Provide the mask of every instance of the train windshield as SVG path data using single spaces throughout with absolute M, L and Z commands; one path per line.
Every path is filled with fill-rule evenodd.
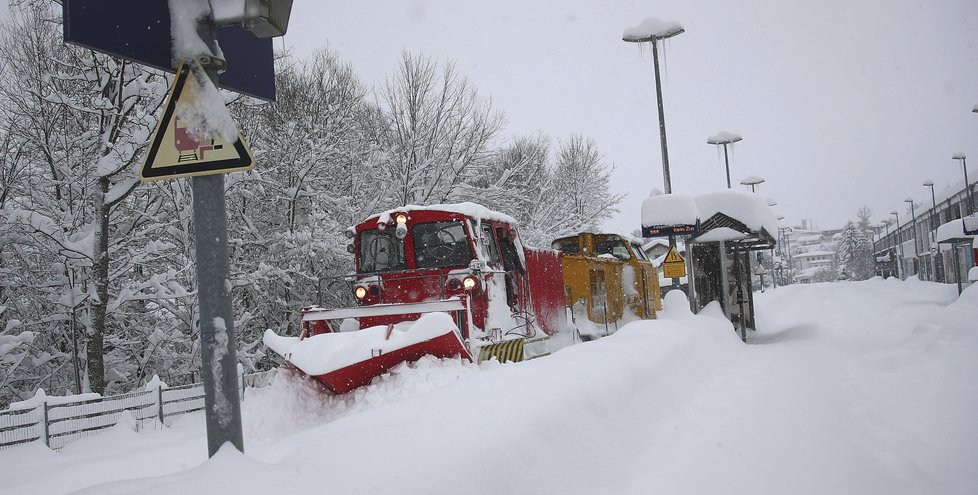
M 623 240 L 619 238 L 606 238 L 597 242 L 596 241 L 595 250 L 597 255 L 612 255 L 619 259 L 626 260 L 631 259 L 631 255 Z
M 437 222 L 416 224 L 413 228 L 413 240 L 416 268 L 436 268 L 459 267 L 467 266 L 473 258 L 473 256 L 463 224 L 458 221 Z
M 401 270 L 405 269 L 405 261 L 403 241 L 396 237 L 394 229 L 383 230 L 373 229 L 360 232 L 359 254 L 359 265 L 361 273 Z

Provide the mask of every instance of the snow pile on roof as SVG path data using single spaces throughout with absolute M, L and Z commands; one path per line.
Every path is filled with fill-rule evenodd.
M 296 337 L 282 337 L 267 329 L 262 339 L 265 345 L 279 354 L 286 357 L 294 365 L 307 374 L 313 376 L 322 375 L 371 358 L 376 350 L 386 353 L 435 338 L 452 331 L 458 331 L 452 317 L 445 313 L 436 312 L 424 314 L 416 322 L 399 325 L 387 336 L 387 326 L 376 326 L 353 332 L 330 333 L 320 334 L 301 340 Z
M 680 23 L 673 21 L 664 21 L 655 17 L 651 17 L 644 20 L 636 26 L 623 30 L 622 40 L 632 42 L 647 41 L 651 38 L 659 38 L 668 36 L 684 30 Z
M 700 217 L 696 203 L 692 196 L 679 194 L 653 194 L 643 201 L 641 212 L 642 227 L 673 225 L 694 225 Z
M 751 193 L 727 190 L 697 195 L 695 199 L 701 219 L 705 221 L 717 213 L 722 213 L 742 223 L 753 232 L 758 232 L 762 229 L 772 236 L 777 235 L 777 219 L 773 211 L 761 197 Z
M 391 223 L 393 215 L 398 212 L 426 210 L 429 211 L 443 211 L 453 213 L 458 213 L 477 220 L 484 220 L 504 222 L 515 226 L 519 223 L 512 217 L 503 213 L 495 211 L 478 204 L 470 202 L 462 202 L 464 203 L 446 204 L 435 204 L 426 206 L 414 205 L 408 205 L 388 210 L 367 218 L 367 220 L 376 217 L 378 223 Z
M 731 143 L 736 142 L 742 140 L 741 136 L 737 134 L 725 131 L 722 131 L 717 134 L 708 138 L 707 141 L 708 144 L 716 144 Z
M 962 219 L 956 219 L 939 226 L 935 237 L 936 242 L 949 242 L 955 239 L 959 239 L 973 237 L 964 233 L 964 224 Z

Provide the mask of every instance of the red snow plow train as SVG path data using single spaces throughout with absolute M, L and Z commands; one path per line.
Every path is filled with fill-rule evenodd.
M 565 255 L 556 250 L 531 248 L 523 244 L 515 219 L 471 203 L 422 207 L 410 206 L 375 215 L 350 229 L 356 272 L 350 277 L 358 307 L 333 309 L 303 307 L 300 337 L 284 337 L 266 330 L 264 344 L 285 358 L 288 365 L 317 380 L 333 393 L 342 394 L 367 384 L 396 365 L 430 355 L 442 358 L 458 357 L 469 360 L 519 361 L 544 355 L 581 337 L 585 339 L 608 333 L 608 316 L 591 308 L 628 307 L 624 293 L 633 299 L 640 290 L 642 300 L 659 301 L 659 287 L 634 274 L 653 269 L 642 253 L 638 241 L 611 234 L 604 234 L 621 240 L 613 253 L 588 252 L 582 234 L 583 258 L 594 260 L 585 282 L 577 282 L 578 276 L 565 277 Z M 655 318 L 654 305 L 646 304 L 644 309 L 623 314 L 621 319 Z

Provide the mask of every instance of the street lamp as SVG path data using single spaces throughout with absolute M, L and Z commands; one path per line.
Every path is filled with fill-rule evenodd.
M 672 194 L 665 123 L 658 54 L 658 45 L 660 40 L 665 40 L 683 33 L 685 29 L 677 22 L 666 22 L 654 17 L 645 19 L 637 26 L 624 30 L 622 37 L 623 41 L 633 43 L 650 43 L 652 47 L 654 71 L 660 137 L 662 168 L 665 194 Z M 669 235 L 670 251 L 675 250 L 676 246 L 675 236 Z M 672 278 L 672 288 L 679 288 L 680 278 Z
M 665 194 L 671 194 L 671 185 L 665 124 L 658 55 L 658 42 L 678 35 L 684 32 L 683 26 L 676 22 L 667 22 L 654 18 L 647 18 L 637 26 L 625 30 L 622 37 L 623 41 L 634 43 L 650 43 L 652 48 L 660 137 L 664 185 Z
M 915 258 L 919 264 L 919 257 L 920 257 L 918 245 L 918 238 L 917 234 L 915 213 L 914 206 L 914 202 L 912 198 L 909 197 L 904 200 L 910 205 L 912 220 L 912 227 L 914 247 Z M 919 271 L 915 265 L 914 273 L 915 275 Z
M 934 184 L 932 180 L 928 180 L 923 183 L 924 186 L 929 188 L 932 196 L 932 212 L 929 218 L 931 234 L 931 242 L 928 243 L 928 252 L 931 253 L 931 267 L 932 281 L 937 281 L 937 254 L 933 247 L 934 240 L 936 239 L 936 231 L 938 222 L 935 221 L 935 216 L 938 215 L 936 207 L 936 197 L 934 191 Z
M 756 192 L 755 186 L 761 183 L 765 182 L 765 179 L 755 176 L 748 176 L 748 177 L 740 181 L 740 185 L 750 186 L 752 193 Z
M 898 249 L 897 254 L 898 258 L 897 269 L 897 277 L 902 279 L 901 272 L 902 272 L 903 250 L 903 245 L 901 241 L 900 234 L 900 229 L 899 216 L 898 212 L 895 210 L 890 212 L 891 215 L 895 216 L 896 220 L 895 225 L 895 235 Z
M 707 143 L 713 145 L 722 146 L 724 151 L 724 158 L 726 170 L 726 176 L 728 189 L 731 188 L 728 151 L 727 146 L 740 141 L 744 138 L 739 135 L 724 131 L 720 131 L 717 135 L 712 136 L 707 139 Z
M 965 153 L 961 152 L 952 156 L 952 159 L 960 160 L 963 168 L 965 183 L 967 207 L 967 215 L 971 215 L 974 211 L 973 209 L 974 205 L 972 198 L 971 187 L 968 178 Z

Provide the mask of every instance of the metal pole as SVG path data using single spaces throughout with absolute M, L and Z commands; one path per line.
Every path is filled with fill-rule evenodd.
M 237 450 L 244 452 L 237 369 L 236 342 L 231 296 L 228 242 L 227 216 L 223 174 L 192 177 L 194 227 L 195 231 L 202 366 L 201 371 L 205 394 L 205 411 L 209 456 L 213 456 L 226 442 L 231 442 Z M 198 32 L 213 53 L 219 53 L 216 49 L 216 30 L 211 21 L 205 19 L 198 24 Z M 205 68 L 210 81 L 217 85 L 217 68 L 212 65 Z
M 931 267 L 932 281 L 938 281 L 937 272 L 937 258 L 940 253 L 939 246 L 937 248 L 933 247 L 936 242 L 936 230 L 939 222 L 935 221 L 935 217 L 938 213 L 936 207 L 936 198 L 933 184 L 929 185 L 932 195 L 932 211 L 929 220 L 931 228 L 931 242 L 927 245 L 928 250 L 931 254 Z
M 914 245 L 915 251 L 915 257 L 917 261 L 917 273 L 914 273 L 919 275 L 920 253 L 918 243 L 918 238 L 914 205 L 912 201 L 910 203 L 911 208 L 912 220 L 912 225 Z
M 726 176 L 728 189 L 731 189 L 731 184 L 729 168 L 728 150 L 727 149 L 728 143 L 724 143 L 722 144 L 724 151 L 724 156 L 726 172 Z M 753 192 L 753 186 L 752 189 Z
M 665 194 L 671 194 L 671 179 L 670 174 L 667 143 L 663 104 L 659 66 L 657 45 L 659 40 L 652 40 L 654 70 L 660 135 L 660 140 L 663 170 L 663 174 Z
M 966 192 L 966 196 L 968 204 L 967 210 L 969 215 L 974 214 L 974 205 L 972 192 L 967 173 L 966 158 L 962 157 L 961 160 L 963 168 L 964 174 Z
M 651 44 L 653 49 L 654 76 L 656 91 L 658 118 L 659 122 L 660 140 L 664 186 L 665 194 L 671 194 L 671 178 L 669 166 L 668 152 L 662 92 L 659 67 L 658 50 L 657 48 L 658 40 L 653 39 Z M 674 290 L 680 286 L 680 278 L 671 278 L 671 285 Z M 674 236 L 669 236 L 669 245 L 671 250 L 676 248 L 676 240 Z

